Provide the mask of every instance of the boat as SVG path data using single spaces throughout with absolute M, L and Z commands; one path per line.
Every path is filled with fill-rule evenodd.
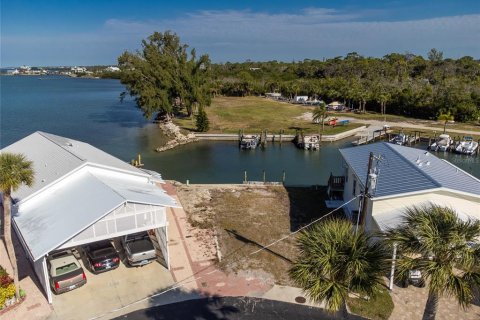
M 394 136 L 390 141 L 391 143 L 399 145 L 405 145 L 407 142 L 408 137 L 407 137 L 403 132 L 399 134 Z
M 479 146 L 478 142 L 474 141 L 472 137 L 468 136 L 463 137 L 463 141 L 459 142 L 455 148 L 455 152 L 461 154 L 472 155 L 478 152 L 478 148 Z
M 240 140 L 240 144 L 239 145 L 241 149 L 254 149 L 259 145 L 260 141 L 260 136 L 256 135 L 242 135 Z
M 430 150 L 437 151 L 444 151 L 442 152 L 448 151 L 448 150 L 451 146 L 453 143 L 453 141 L 448 134 L 441 134 L 434 143 L 432 143 L 429 147 Z
M 303 142 L 299 143 L 299 147 L 304 149 L 305 150 L 319 150 L 320 148 L 320 135 L 307 135 L 303 137 Z

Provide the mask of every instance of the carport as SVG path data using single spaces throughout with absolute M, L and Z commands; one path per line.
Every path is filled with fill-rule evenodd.
M 149 230 L 155 231 L 149 233 L 156 250 L 159 262 L 169 270 L 168 234 L 167 207 L 178 207 L 174 199 L 167 195 L 160 185 L 163 181 L 158 173 L 136 168 L 85 143 L 41 132 L 37 132 L 7 147 L 1 151 L 22 153 L 33 162 L 35 174 L 35 182 L 32 187 L 22 186 L 14 195 L 14 203 L 12 207 L 13 225 L 50 303 L 52 302 L 47 265 L 47 256 L 54 251 L 81 246 L 93 242 L 120 237 L 129 234 Z

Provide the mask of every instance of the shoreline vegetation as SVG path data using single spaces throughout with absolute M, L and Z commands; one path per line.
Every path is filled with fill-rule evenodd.
M 237 97 L 216 96 L 209 107 L 205 109 L 210 121 L 210 130 L 201 134 L 200 139 L 196 135 L 195 120 L 185 114 L 181 114 L 168 122 L 159 122 L 160 129 L 169 139 L 165 145 L 156 147 L 156 151 L 160 152 L 168 150 L 184 144 L 197 141 L 202 139 L 209 140 L 207 135 L 211 134 L 217 138 L 211 140 L 222 140 L 221 136 L 225 133 L 224 140 L 236 140 L 226 134 L 238 136 L 240 131 L 246 134 L 259 134 L 266 129 L 269 135 L 279 135 L 281 130 L 285 136 L 292 136 L 300 129 L 307 134 L 313 134 L 320 133 L 321 125 L 312 121 L 312 113 L 314 107 L 274 100 L 255 96 Z M 424 120 L 399 116 L 386 116 L 373 112 L 363 114 L 348 112 L 329 112 L 327 117 L 336 117 L 340 119 L 350 119 L 349 124 L 341 126 L 326 126 L 323 135 L 330 137 L 351 131 L 353 133 L 342 138 L 350 137 L 356 134 L 355 130 L 363 126 L 388 124 L 394 132 L 401 131 L 409 132 L 420 131 L 425 132 L 426 135 L 433 136 L 435 132 L 440 133 L 444 125 L 438 121 Z M 480 138 L 480 126 L 472 124 L 449 124 L 447 130 L 452 136 L 471 135 L 476 139 Z M 323 141 L 333 141 L 339 139 L 331 138 Z

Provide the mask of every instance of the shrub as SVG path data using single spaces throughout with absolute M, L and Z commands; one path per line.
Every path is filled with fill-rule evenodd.
M 1 266 L 0 267 L 0 276 L 7 275 L 8 275 L 7 271 Z
M 209 120 L 207 114 L 203 108 L 204 107 L 200 108 L 198 113 L 196 116 L 196 128 L 198 132 L 205 132 L 209 130 Z
M 3 309 L 4 306 L 6 301 L 11 298 L 15 295 L 15 288 L 14 284 L 10 284 L 5 288 L 0 288 L 0 309 Z
M 0 275 L 0 288 L 5 288 L 9 286 L 9 285 L 13 283 L 13 279 L 9 276 L 5 274 L 6 275 Z

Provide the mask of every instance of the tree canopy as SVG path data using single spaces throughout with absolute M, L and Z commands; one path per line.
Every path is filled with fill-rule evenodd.
M 347 106 L 361 110 L 372 111 L 429 119 L 436 119 L 439 114 L 449 110 L 457 121 L 477 120 L 480 116 L 480 62 L 468 56 L 457 59 L 445 59 L 440 51 L 433 49 L 428 53 L 429 59 L 424 59 L 421 55 L 392 53 L 380 58 L 366 57 L 354 52 L 342 57 L 337 57 L 323 61 L 307 59 L 303 61 L 290 63 L 275 61 L 212 64 L 212 70 L 214 89 L 216 93 L 232 96 L 257 95 L 267 92 L 280 92 L 284 96 L 305 95 L 320 98 L 327 102 L 337 100 L 344 101 Z
M 209 105 L 211 101 L 210 78 L 209 74 L 211 67 L 208 55 L 202 55 L 197 60 L 195 48 L 187 52 L 188 45 L 182 44 L 179 37 L 174 33 L 167 31 L 163 33 L 155 32 L 146 39 L 142 40 L 142 49 L 134 53 L 125 51 L 118 59 L 119 66 L 121 70 L 121 81 L 126 87 L 126 92 L 135 98 L 137 105 L 148 119 L 157 112 L 168 119 L 183 108 L 191 115 L 195 107 Z
M 406 279 L 410 270 L 420 270 L 428 281 L 428 298 L 423 319 L 435 319 L 439 297 L 443 295 L 455 297 L 459 304 L 463 307 L 467 307 L 472 301 L 474 297 L 474 290 L 479 288 L 480 282 L 480 273 L 478 267 L 480 263 L 480 247 L 477 242 L 480 235 L 480 222 L 476 220 L 464 220 L 460 219 L 454 209 L 433 204 L 408 208 L 399 226 L 386 232 L 386 237 L 389 242 L 396 245 L 398 249 L 397 260 L 397 279 Z
M 381 242 L 376 242 L 373 237 L 363 232 L 355 233 L 351 224 L 348 220 L 332 219 L 315 225 L 301 233 L 298 238 L 299 255 L 290 271 L 291 278 L 303 288 L 312 301 L 320 303 L 324 300 L 327 311 L 340 311 L 344 317 L 346 313 L 345 302 L 350 291 L 366 294 L 373 294 L 375 288 L 381 287 L 383 274 L 388 266 L 387 260 L 389 256 Z

